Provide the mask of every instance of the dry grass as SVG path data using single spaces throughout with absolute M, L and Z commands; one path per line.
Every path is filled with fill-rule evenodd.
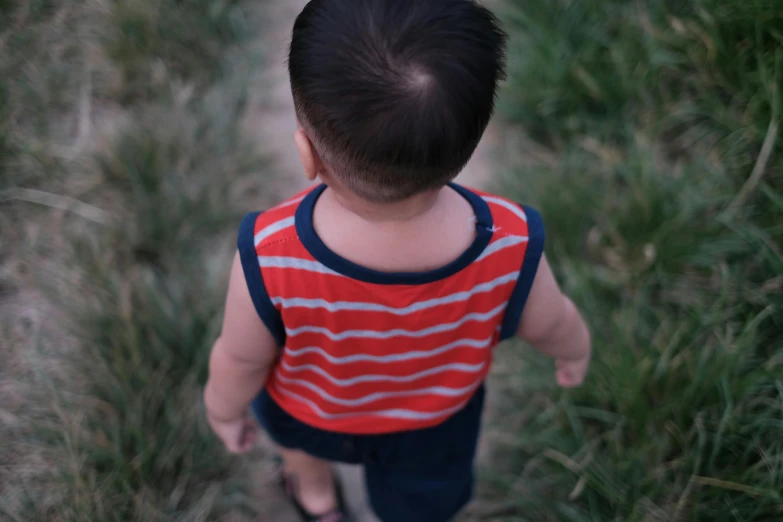
M 524 125 L 548 164 L 506 172 L 503 191 L 539 205 L 548 226 L 548 251 L 565 286 L 588 314 L 597 342 L 596 363 L 586 387 L 572 394 L 553 391 L 547 363 L 506 349 L 498 367 L 506 390 L 498 402 L 496 458 L 482 479 L 482 502 L 469 517 L 475 520 L 598 521 L 730 520 L 767 521 L 783 518 L 782 400 L 783 190 L 777 122 L 780 116 L 781 18 L 769 2 L 508 0 L 506 18 L 512 35 L 511 78 L 501 109 L 515 133 Z M 250 511 L 244 468 L 226 458 L 204 426 L 199 397 L 209 343 L 215 334 L 238 209 L 264 195 L 267 164 L 241 130 L 246 90 L 260 58 L 252 30 L 259 23 L 252 2 L 148 0 L 111 1 L 0 0 L 0 435 L 0 518 L 28 522 L 243 520 Z
M 0 450 L 0 518 L 16 521 L 162 521 L 243 520 L 253 512 L 245 488 L 246 467 L 228 458 L 203 421 L 200 395 L 210 343 L 216 335 L 233 236 L 242 209 L 262 196 L 268 163 L 241 130 L 247 87 L 255 78 L 259 47 L 248 29 L 259 26 L 258 9 L 241 2 L 185 2 L 142 0 L 120 3 L 86 0 L 67 3 L 21 1 L 0 3 L 0 186 L 0 306 L 3 311 L 0 389 L 3 446 Z

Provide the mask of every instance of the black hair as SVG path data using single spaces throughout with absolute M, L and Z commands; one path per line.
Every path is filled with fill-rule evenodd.
M 318 151 L 338 179 L 363 198 L 377 202 L 392 202 L 444 186 L 461 171 L 475 150 L 492 115 L 498 82 L 504 77 L 505 35 L 493 13 L 471 0 L 311 0 L 294 24 L 288 67 L 297 116 Z

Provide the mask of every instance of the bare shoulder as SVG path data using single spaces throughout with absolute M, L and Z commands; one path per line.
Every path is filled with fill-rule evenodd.
M 533 343 L 547 336 L 551 330 L 561 319 L 568 301 L 562 293 L 545 255 L 541 259 L 521 319 L 517 335 L 524 340 Z

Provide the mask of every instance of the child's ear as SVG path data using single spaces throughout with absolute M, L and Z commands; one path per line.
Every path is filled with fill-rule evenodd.
M 306 177 L 310 181 L 315 181 L 319 174 L 324 171 L 324 166 L 322 161 L 309 138 L 300 127 L 295 133 L 294 140 L 299 153 Z

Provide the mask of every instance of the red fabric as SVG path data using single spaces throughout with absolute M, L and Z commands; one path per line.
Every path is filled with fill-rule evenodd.
M 302 194 L 258 216 L 255 227 L 263 283 L 287 330 L 287 339 L 280 359 L 267 384 L 270 395 L 287 413 L 307 424 L 323 430 L 360 434 L 375 434 L 423 428 L 439 424 L 468 401 L 488 373 L 504 310 L 523 264 L 527 243 L 523 240 L 475 262 L 448 278 L 420 285 L 390 285 L 366 283 L 339 274 L 315 272 L 311 267 L 320 265 L 299 240 L 293 221 Z M 492 200 L 498 197 L 476 192 L 487 197 L 494 224 L 493 237 L 485 252 L 503 238 L 525 238 L 528 232 L 523 209 L 504 199 L 516 212 Z M 470 296 L 407 313 L 400 309 L 474 290 Z M 307 261 L 309 268 L 265 266 L 264 260 Z M 356 310 L 356 303 L 399 310 Z M 488 291 L 474 291 L 478 286 L 498 282 Z M 351 309 L 330 310 L 323 305 L 334 307 L 347 306 Z

